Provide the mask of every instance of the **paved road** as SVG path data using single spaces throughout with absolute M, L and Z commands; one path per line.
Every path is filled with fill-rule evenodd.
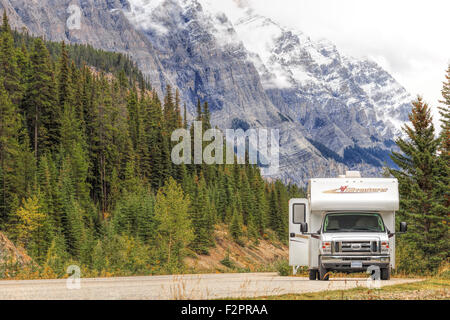
M 80 289 L 67 289 L 67 280 L 38 280 L 16 281 L 0 281 L 0 299 L 48 299 L 52 300 L 81 299 L 99 299 L 103 300 L 116 299 L 210 299 L 232 297 L 250 297 L 291 293 L 300 293 L 339 289 L 348 289 L 367 284 L 366 279 L 339 278 L 328 281 L 310 281 L 306 278 L 296 277 L 281 277 L 273 273 L 247 273 L 245 274 L 216 274 L 138 277 L 81 279 Z M 380 281 L 382 286 L 418 281 L 417 279 L 394 279 L 389 281 Z

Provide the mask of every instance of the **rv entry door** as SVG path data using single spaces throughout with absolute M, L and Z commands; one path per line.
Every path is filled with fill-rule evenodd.
M 289 202 L 289 265 L 294 266 L 308 266 L 309 262 L 309 236 L 301 233 L 301 228 L 300 224 L 304 223 L 309 221 L 309 205 L 307 199 L 291 199 Z

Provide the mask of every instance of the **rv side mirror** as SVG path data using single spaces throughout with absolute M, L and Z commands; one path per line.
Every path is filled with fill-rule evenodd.
M 304 222 L 300 223 L 300 229 L 302 233 L 307 233 L 308 231 L 308 224 Z
M 401 222 L 400 225 L 400 232 L 403 233 L 407 232 L 407 223 L 405 222 Z

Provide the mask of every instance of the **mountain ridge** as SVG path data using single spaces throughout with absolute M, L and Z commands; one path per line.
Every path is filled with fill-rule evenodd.
M 20 0 L 1 0 L 0 5 L 7 9 L 16 28 L 26 27 L 34 34 L 43 34 L 51 40 L 90 44 L 101 49 L 126 53 L 137 63 L 159 94 L 163 93 L 167 84 L 180 89 L 182 100 L 187 103 L 189 113 L 194 115 L 197 98 L 209 102 L 212 113 L 212 123 L 222 129 L 231 128 L 238 121 L 246 126 L 256 128 L 280 129 L 280 172 L 275 178 L 304 185 L 311 176 L 335 175 L 349 168 L 362 170 L 366 176 L 380 175 L 381 168 L 369 159 L 364 159 L 367 150 L 380 150 L 381 156 L 374 156 L 380 165 L 390 151 L 390 144 L 399 134 L 398 128 L 407 118 L 409 94 L 388 73 L 373 63 L 342 56 L 330 41 L 313 42 L 302 32 L 284 29 L 268 18 L 257 16 L 246 16 L 256 22 L 263 20 L 281 33 L 276 38 L 264 37 L 265 42 L 274 44 L 268 51 L 255 50 L 245 38 L 244 20 L 232 22 L 223 12 L 212 12 L 204 0 L 159 0 L 153 1 L 131 0 L 106 0 L 66 1 L 44 0 L 39 2 Z M 67 30 L 65 23 L 68 17 L 67 8 L 69 4 L 79 5 L 83 14 L 81 30 Z M 360 150 L 361 162 L 345 161 L 346 152 Z M 246 4 L 240 6 L 245 10 Z

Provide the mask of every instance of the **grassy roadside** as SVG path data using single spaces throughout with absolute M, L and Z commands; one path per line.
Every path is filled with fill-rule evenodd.
M 254 298 L 249 298 L 256 300 L 450 300 L 450 279 L 432 278 L 419 282 L 405 284 L 386 286 L 379 289 L 356 288 L 345 290 L 340 290 L 324 291 L 300 294 L 289 294 L 277 296 L 266 296 Z

